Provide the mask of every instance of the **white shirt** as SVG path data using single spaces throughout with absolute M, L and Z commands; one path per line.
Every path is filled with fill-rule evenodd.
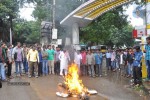
M 80 65 L 82 59 L 82 55 L 80 54 L 76 54 L 75 57 L 74 61 L 75 63 Z
M 120 64 L 123 64 L 123 54 L 121 54 L 120 57 Z
M 107 52 L 106 54 L 106 58 L 111 58 L 111 53 Z

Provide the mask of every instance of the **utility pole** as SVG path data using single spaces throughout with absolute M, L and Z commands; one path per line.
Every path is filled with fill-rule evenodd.
M 12 29 L 10 27 L 10 43 L 12 46 Z
M 52 35 L 52 42 L 51 43 L 55 45 L 57 44 L 57 30 L 55 24 L 56 26 L 55 21 L 55 16 L 56 18 L 55 14 L 56 4 L 56 0 L 53 0 L 53 22 Z
M 53 29 L 55 29 L 55 10 L 56 4 L 56 0 L 53 0 Z
M 142 51 L 145 50 L 146 38 L 146 37 L 150 35 L 150 0 L 146 0 L 146 4 L 145 7 L 146 5 L 145 10 L 146 10 L 145 19 L 146 30 L 147 36 L 142 36 L 141 39 L 142 47 Z M 145 62 L 145 58 L 146 57 L 142 58 L 142 78 L 147 78 L 147 70 Z M 142 0 L 138 0 L 140 1 Z
M 146 0 L 146 24 L 147 34 L 150 35 L 150 0 Z

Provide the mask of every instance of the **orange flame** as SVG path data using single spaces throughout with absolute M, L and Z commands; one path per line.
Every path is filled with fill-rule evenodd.
M 80 94 L 84 92 L 86 92 L 87 89 L 85 88 L 82 82 L 82 80 L 79 80 L 79 76 L 78 71 L 79 73 L 78 68 L 79 67 L 75 64 L 73 64 L 69 67 L 67 76 L 65 78 L 65 83 L 68 87 L 70 93 L 71 92 L 73 94 Z

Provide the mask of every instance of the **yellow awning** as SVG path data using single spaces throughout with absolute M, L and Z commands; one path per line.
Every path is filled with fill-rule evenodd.
M 96 1 L 92 3 L 81 9 L 74 14 L 74 17 L 84 18 L 93 20 L 94 19 L 106 12 L 107 12 L 107 11 L 119 6 L 131 1 L 133 0 L 94 0 Z
M 115 0 L 117 1 L 107 4 L 107 5 L 100 8 L 94 11 L 87 16 L 86 17 L 86 18 L 90 18 L 93 19 L 99 16 L 109 10 L 113 9 L 113 8 L 121 5 L 129 1 L 127 0 Z
M 122 5 L 133 1 L 134 0 L 90 0 L 86 2 L 80 6 L 76 9 L 63 19 L 60 23 L 64 25 L 69 25 L 74 23 L 78 23 L 80 27 L 83 27 L 90 23 L 90 22 L 103 14 L 117 7 Z
M 78 16 L 84 16 L 85 14 L 94 10 L 105 3 L 106 1 L 110 1 L 108 0 L 103 0 L 105 1 L 101 0 L 98 0 L 94 2 L 89 5 L 88 5 L 82 9 L 78 11 L 75 15 Z

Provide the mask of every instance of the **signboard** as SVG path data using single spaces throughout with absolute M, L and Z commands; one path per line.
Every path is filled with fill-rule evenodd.
M 135 27 L 135 29 L 133 31 L 133 38 L 138 38 L 143 36 L 147 36 L 146 26 L 137 26 L 139 27 Z
M 57 40 L 53 40 L 52 39 L 51 44 L 57 44 Z
M 133 17 L 138 18 L 142 18 L 142 20 L 145 16 L 145 7 L 135 5 L 136 7 L 133 11 Z
M 146 10 L 147 23 L 150 24 L 150 18 L 149 20 L 150 16 L 150 3 L 147 3 L 146 8 L 147 12 Z
M 52 39 L 57 39 L 57 31 L 59 30 L 55 29 L 52 29 Z
M 62 39 L 58 39 L 57 42 L 58 45 L 62 45 Z

